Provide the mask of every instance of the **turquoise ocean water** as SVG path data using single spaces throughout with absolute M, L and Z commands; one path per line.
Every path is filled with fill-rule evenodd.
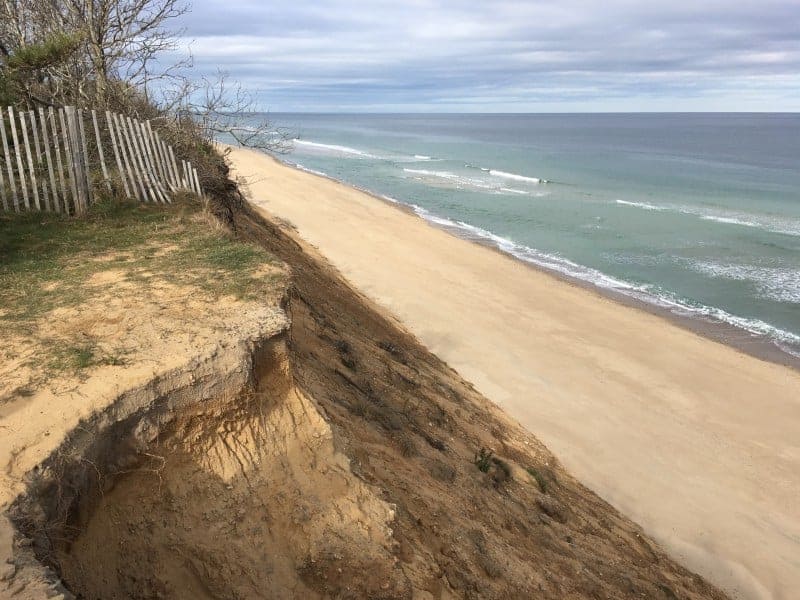
M 322 115 L 272 114 L 271 119 L 295 134 L 294 150 L 284 160 L 412 206 L 420 216 L 468 237 L 485 240 L 525 261 L 643 300 L 681 315 L 728 323 L 800 356 L 800 114 L 429 115 Z

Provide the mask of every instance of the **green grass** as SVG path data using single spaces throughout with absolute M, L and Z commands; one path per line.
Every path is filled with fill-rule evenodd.
M 0 214 L 0 331 L 9 335 L 9 342 L 0 349 L 0 358 L 17 359 L 23 346 L 31 355 L 23 364 L 35 370 L 29 384 L 38 386 L 58 373 L 82 374 L 91 367 L 126 364 L 126 349 L 109 347 L 107 340 L 100 348 L 92 338 L 82 335 L 53 335 L 48 332 L 48 319 L 58 319 L 50 312 L 62 308 L 78 308 L 94 298 L 102 298 L 104 294 L 147 293 L 149 286 L 160 284 L 186 286 L 186 297 L 203 298 L 210 302 L 223 296 L 232 296 L 241 300 L 274 301 L 284 275 L 271 255 L 263 249 L 237 240 L 206 214 L 199 202 L 186 199 L 167 206 L 124 202 L 101 202 L 93 206 L 88 215 L 78 218 L 48 213 Z M 118 287 L 120 280 L 124 283 L 138 283 L 134 289 Z M 113 278 L 92 277 L 108 271 L 116 272 Z
M 122 271 L 128 280 L 145 282 L 155 280 L 194 286 L 211 298 L 228 295 L 247 300 L 261 298 L 274 286 L 276 275 L 265 276 L 256 271 L 274 261 L 264 249 L 238 241 L 219 227 L 212 227 L 207 219 L 202 218 L 202 206 L 186 201 L 167 206 L 122 202 L 102 202 L 94 205 L 86 217 L 76 218 L 48 213 L 0 214 L 0 326 L 19 333 L 29 333 L 36 320 L 55 308 L 74 306 L 102 291 L 102 287 L 87 285 L 93 274 L 109 270 Z
M 44 370 L 49 374 L 65 372 L 79 373 L 83 370 L 93 366 L 108 365 L 120 366 L 126 364 L 123 351 L 117 350 L 113 354 L 101 353 L 96 345 L 92 343 L 85 343 L 78 345 L 72 345 L 59 340 L 51 340 L 49 347 L 49 355 Z

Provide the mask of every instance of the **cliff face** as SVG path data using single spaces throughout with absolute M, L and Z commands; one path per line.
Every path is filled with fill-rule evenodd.
M 677 565 L 628 520 L 573 479 L 535 438 L 501 413 L 455 373 L 350 286 L 287 227 L 264 221 L 242 206 L 227 213 L 239 236 L 264 247 L 290 267 L 290 282 L 282 304 L 289 323 L 242 334 L 241 340 L 206 361 L 188 363 L 180 376 L 163 377 L 116 396 L 106 407 L 95 411 L 40 464 L 11 511 L 17 529 L 15 581 L 24 573 L 43 575 L 39 560 L 60 576 L 69 592 L 85 598 L 718 598 L 723 594 Z

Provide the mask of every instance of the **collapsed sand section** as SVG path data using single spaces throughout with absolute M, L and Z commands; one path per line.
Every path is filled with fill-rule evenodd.
M 271 292 L 258 301 L 242 301 L 230 296 L 214 297 L 193 286 L 170 282 L 160 278 L 130 281 L 111 268 L 96 274 L 88 284 L 99 289 L 78 306 L 61 307 L 42 316 L 27 338 L 13 333 L 3 337 L 5 360 L 0 361 L 0 518 L 0 597 L 40 598 L 58 588 L 56 576 L 42 572 L 35 560 L 26 560 L 20 552 L 25 539 L 14 540 L 14 531 L 5 514 L 13 499 L 25 492 L 31 477 L 42 470 L 42 464 L 97 415 L 115 407 L 105 415 L 119 420 L 167 398 L 174 390 L 193 384 L 198 399 L 213 397 L 224 388 L 239 389 L 243 384 L 252 347 L 258 340 L 278 334 L 288 326 L 284 312 L 276 305 L 285 288 L 285 281 L 277 279 Z M 73 370 L 71 365 L 49 372 L 47 362 L 59 357 L 59 349 L 75 346 L 92 348 L 92 359 L 85 369 Z M 266 277 L 282 273 L 282 267 L 270 267 Z
M 391 529 L 393 509 L 351 473 L 347 459 L 335 450 L 331 430 L 310 401 L 293 386 L 283 338 L 273 338 L 254 350 L 250 379 L 240 390 L 224 389 L 213 398 L 203 398 L 192 385 L 173 391 L 164 401 L 123 419 L 99 417 L 85 427 L 91 434 L 76 432 L 65 448 L 48 461 L 42 474 L 15 510 L 21 530 L 32 537 L 38 558 L 56 565 L 70 590 L 84 598 L 313 598 L 321 596 L 302 581 L 302 574 L 319 564 L 333 564 L 329 579 L 341 578 L 353 590 L 371 597 L 399 597 L 406 583 L 393 571 Z

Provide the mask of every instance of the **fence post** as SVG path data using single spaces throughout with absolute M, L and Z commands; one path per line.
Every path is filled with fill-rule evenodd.
M 53 204 L 56 212 L 60 212 L 59 201 L 51 154 L 50 143 L 47 130 L 46 119 L 44 108 L 40 107 L 39 110 L 39 120 L 41 128 L 42 138 L 48 170 L 52 192 L 51 197 L 52 195 Z

